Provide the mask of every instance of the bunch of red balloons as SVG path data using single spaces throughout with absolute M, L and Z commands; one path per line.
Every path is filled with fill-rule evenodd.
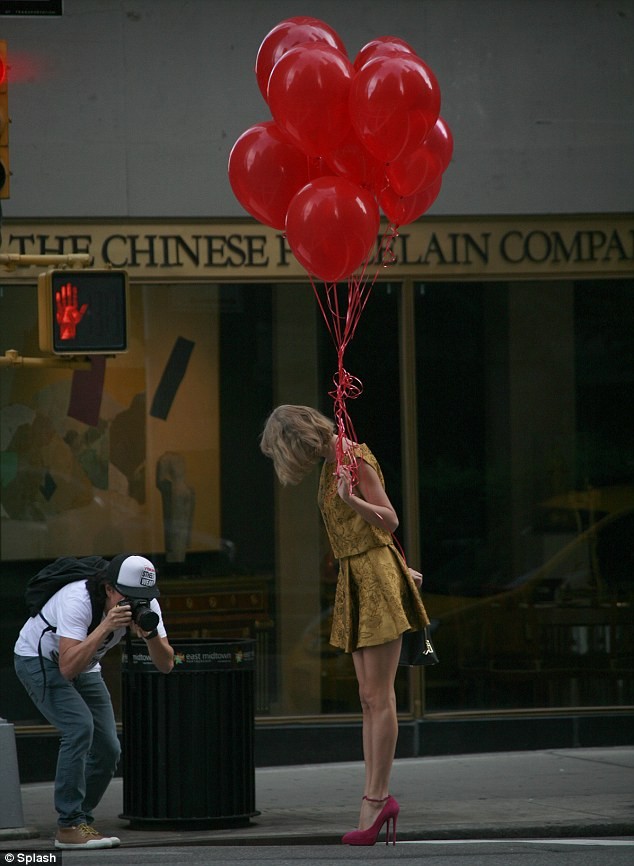
M 348 278 L 369 259 L 377 240 L 381 210 L 394 227 L 411 223 L 428 210 L 440 192 L 442 177 L 453 155 L 453 137 L 447 124 L 440 116 L 440 88 L 432 71 L 406 42 L 394 36 L 382 36 L 366 44 L 351 63 L 339 35 L 324 22 L 309 16 L 285 19 L 270 31 L 259 48 L 255 69 L 258 85 L 273 118 L 250 127 L 237 139 L 230 153 L 228 170 L 231 186 L 240 204 L 260 222 L 283 231 L 296 258 L 309 273 L 329 283 Z

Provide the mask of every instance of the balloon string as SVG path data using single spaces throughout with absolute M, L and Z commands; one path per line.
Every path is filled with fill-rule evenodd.
M 395 264 L 397 260 L 397 257 L 393 249 L 393 244 L 398 236 L 398 226 L 395 224 L 390 224 L 387 228 L 383 236 L 381 246 L 382 253 L 381 258 L 381 264 L 385 267 L 389 267 Z
M 345 466 L 349 477 L 351 490 L 357 486 L 359 478 L 358 460 L 351 444 L 356 443 L 357 439 L 346 404 L 347 399 L 356 399 L 361 395 L 363 388 L 361 381 L 346 371 L 343 365 L 343 353 L 340 353 L 338 361 L 338 369 L 333 379 L 335 387 L 328 395 L 333 398 L 336 435 L 335 451 L 336 461 L 335 474 L 339 476 L 341 472 L 341 468 Z
M 327 326 L 337 354 L 337 371 L 333 377 L 334 389 L 328 392 L 334 403 L 334 417 L 337 437 L 336 444 L 336 475 L 340 475 L 344 464 L 349 474 L 352 488 L 358 483 L 358 461 L 349 443 L 356 443 L 357 439 L 347 407 L 347 400 L 356 399 L 362 394 L 363 386 L 361 380 L 347 371 L 344 362 L 346 350 L 354 335 L 380 271 L 380 267 L 389 267 L 397 261 L 392 245 L 398 236 L 397 225 L 390 224 L 380 240 L 378 255 L 372 253 L 363 264 L 359 274 L 348 278 L 345 306 L 343 302 L 344 290 L 335 283 L 323 283 L 323 298 L 312 275 L 310 281 L 322 315 Z M 372 258 L 379 265 L 371 280 L 367 272 Z

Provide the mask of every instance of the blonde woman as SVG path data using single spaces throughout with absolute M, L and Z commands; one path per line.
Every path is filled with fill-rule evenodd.
M 272 459 L 277 476 L 282 484 L 298 484 L 318 461 L 323 460 L 319 486 L 318 501 L 333 553 L 340 563 L 330 643 L 352 654 L 363 715 L 363 749 L 365 768 L 365 790 L 362 798 L 358 829 L 345 834 L 342 842 L 353 845 L 373 845 L 385 823 L 387 844 L 392 829 L 392 842 L 396 841 L 396 822 L 400 806 L 388 791 L 398 732 L 394 685 L 403 632 L 423 629 L 429 621 L 418 591 L 423 576 L 408 568 L 394 545 L 392 534 L 398 525 L 398 517 L 387 495 L 380 466 L 367 445 L 338 439 L 333 422 L 315 409 L 299 405 L 280 405 L 268 417 L 261 439 L 261 451 Z

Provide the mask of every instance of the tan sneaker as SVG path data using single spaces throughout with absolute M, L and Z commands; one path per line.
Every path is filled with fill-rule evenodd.
M 112 838 L 101 836 L 92 826 L 82 823 L 76 826 L 66 827 L 58 827 L 55 840 L 55 848 L 62 849 L 75 849 L 108 848 L 114 847 Z M 120 844 L 118 838 L 116 844 Z

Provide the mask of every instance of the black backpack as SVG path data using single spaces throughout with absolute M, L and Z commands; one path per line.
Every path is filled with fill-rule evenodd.
M 58 591 L 69 583 L 88 578 L 104 570 L 109 565 L 108 561 L 99 556 L 89 556 L 80 558 L 69 556 L 59 558 L 41 570 L 27 582 L 24 595 L 26 606 L 31 618 L 40 614 L 47 601 Z M 93 619 L 89 631 L 93 630 L 100 620 L 103 611 L 99 611 L 99 617 L 95 623 L 97 612 L 93 607 Z
M 75 557 L 60 557 L 40 571 L 27 582 L 24 596 L 26 605 L 31 617 L 39 616 L 44 622 L 46 627 L 42 630 L 38 643 L 38 655 L 44 679 L 43 693 L 46 687 L 46 676 L 41 649 L 41 642 L 45 633 L 49 631 L 56 632 L 56 627 L 49 623 L 42 613 L 42 609 L 48 600 L 63 587 L 70 583 L 89 578 L 103 571 L 108 567 L 109 562 L 98 555 L 79 558 Z M 97 604 L 91 597 L 92 619 L 88 630 L 89 634 L 99 623 L 103 615 L 103 606 Z

